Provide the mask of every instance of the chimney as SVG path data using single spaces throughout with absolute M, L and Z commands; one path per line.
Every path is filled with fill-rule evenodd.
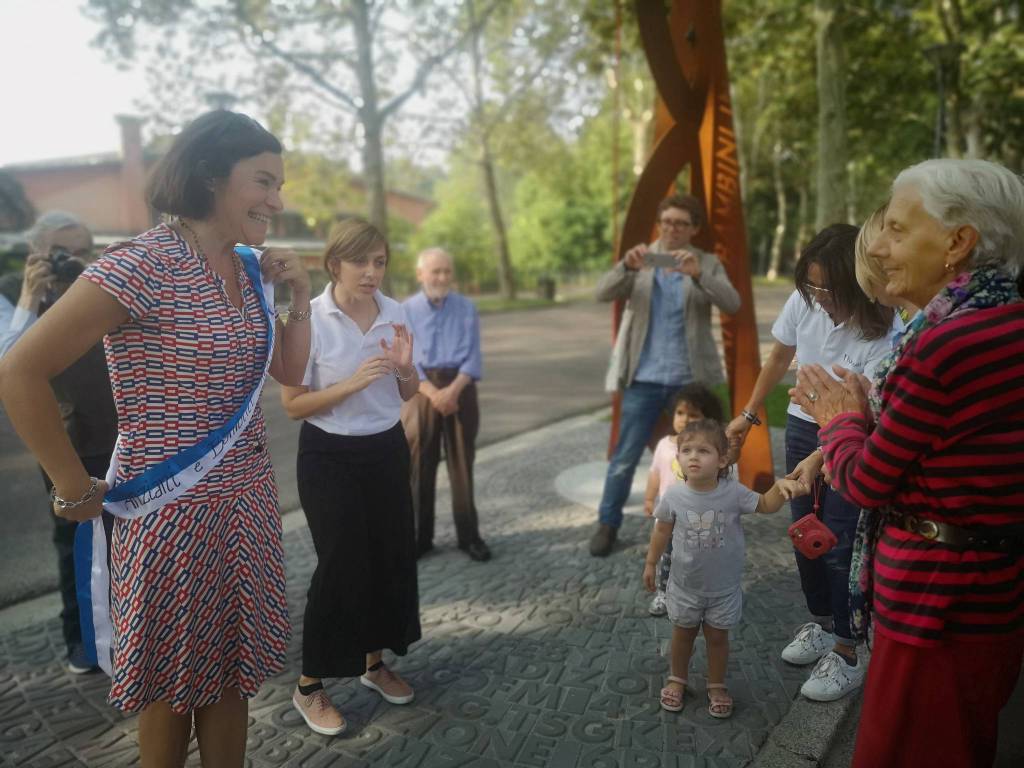
M 148 230 L 151 225 L 149 210 L 144 198 L 145 173 L 141 133 L 142 119 L 136 116 L 126 115 L 115 116 L 120 126 L 122 143 L 121 188 L 121 226 L 124 234 L 136 234 Z

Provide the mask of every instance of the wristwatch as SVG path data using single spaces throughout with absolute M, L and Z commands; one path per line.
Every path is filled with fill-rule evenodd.
M 743 417 L 754 426 L 758 426 L 762 424 L 762 422 L 756 414 L 745 409 L 741 411 Z

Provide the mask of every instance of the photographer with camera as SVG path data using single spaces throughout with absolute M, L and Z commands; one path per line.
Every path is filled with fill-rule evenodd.
M 4 355 L 38 318 L 59 299 L 81 273 L 92 256 L 93 244 L 92 234 L 81 221 L 66 212 L 52 211 L 42 215 L 27 234 L 30 253 L 26 260 L 20 295 L 8 327 L 0 333 L 0 358 Z M 91 474 L 103 477 L 109 464 L 117 432 L 116 416 L 102 343 L 98 343 L 73 365 L 50 381 L 58 402 L 63 422 L 76 453 Z M 54 522 L 53 541 L 57 552 L 59 583 L 62 601 L 62 628 L 67 651 L 67 668 L 74 674 L 84 674 L 98 669 L 88 659 L 83 646 L 75 581 L 73 549 L 77 522 L 54 515 L 48 508 L 47 513 Z M 48 495 L 53 484 L 44 471 L 43 477 Z
M 711 307 L 729 315 L 740 310 L 740 298 L 717 257 L 690 244 L 705 220 L 701 202 L 690 195 L 673 195 L 663 200 L 658 206 L 658 239 L 650 245 L 640 243 L 629 249 L 615 266 L 600 279 L 597 288 L 598 301 L 626 301 L 608 372 L 605 389 L 622 392 L 620 431 L 608 468 L 599 509 L 599 524 L 590 541 L 590 554 L 601 558 L 612 552 L 638 463 L 649 440 L 662 436 L 654 433 L 661 415 L 673 406 L 680 387 L 693 381 L 712 386 L 725 381 L 712 329 Z

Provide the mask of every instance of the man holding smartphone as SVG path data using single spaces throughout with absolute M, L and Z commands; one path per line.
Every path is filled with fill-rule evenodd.
M 690 245 L 703 222 L 703 209 L 698 199 L 688 195 L 674 195 L 662 201 L 658 209 L 658 239 L 653 244 L 636 244 L 598 283 L 597 296 L 600 301 L 627 300 L 609 371 L 609 388 L 623 392 L 619 436 L 608 468 L 599 510 L 599 525 L 590 542 L 591 555 L 605 557 L 612 551 L 622 519 L 622 509 L 629 495 L 636 467 L 662 412 L 672 405 L 675 394 L 682 385 L 695 381 L 713 386 L 725 380 L 711 325 L 711 306 L 731 315 L 740 309 L 740 298 L 717 258 Z

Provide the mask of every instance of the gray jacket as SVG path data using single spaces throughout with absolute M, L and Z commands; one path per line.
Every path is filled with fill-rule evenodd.
M 697 281 L 685 276 L 684 311 L 684 326 L 689 354 L 690 370 L 695 380 L 713 386 L 725 380 L 711 324 L 711 304 L 729 315 L 739 310 L 741 301 L 738 293 L 729 280 L 722 263 L 712 254 L 690 247 L 699 256 L 702 276 Z M 648 331 L 654 276 L 654 269 L 646 268 L 636 271 L 627 270 L 621 261 L 601 278 L 597 287 L 597 297 L 599 301 L 627 300 L 628 325 L 627 336 L 617 341 L 617 353 L 613 355 L 609 377 L 619 389 L 631 386 Z M 650 248 L 655 251 L 661 250 L 656 241 Z

